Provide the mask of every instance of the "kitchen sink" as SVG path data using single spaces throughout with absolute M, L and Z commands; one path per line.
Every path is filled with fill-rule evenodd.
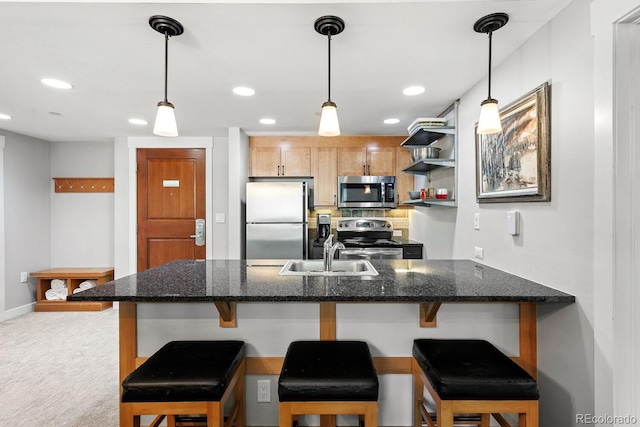
M 323 267 L 323 260 L 289 260 L 280 271 L 278 275 L 300 275 L 323 276 L 374 276 L 379 274 L 368 260 L 333 260 L 331 271 L 324 272 Z

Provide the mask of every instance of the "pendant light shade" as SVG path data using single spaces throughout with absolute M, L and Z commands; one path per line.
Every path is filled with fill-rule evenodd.
M 488 80 L 488 97 L 481 104 L 481 109 L 477 127 L 477 134 L 494 134 L 502 131 L 502 127 L 498 107 L 498 101 L 491 97 L 491 72 L 492 50 L 492 36 L 493 32 L 503 27 L 508 21 L 508 15 L 504 13 L 495 13 L 479 19 L 474 25 L 474 31 L 488 34 L 489 42 Z
M 158 103 L 158 108 L 153 133 L 159 136 L 173 137 L 178 136 L 177 123 L 176 123 L 174 107 L 170 102 L 162 101 Z
M 165 66 L 164 89 L 164 100 L 157 103 L 158 108 L 153 133 L 160 136 L 171 137 L 178 136 L 177 124 L 176 122 L 174 105 L 168 101 L 167 97 L 168 67 L 168 41 L 171 36 L 177 36 L 183 33 L 184 29 L 182 25 L 177 21 L 169 17 L 156 15 L 149 18 L 149 23 L 152 28 L 165 36 Z
M 489 97 L 481 103 L 481 108 L 477 131 L 478 134 L 492 134 L 501 132 L 502 129 L 500 115 L 498 109 L 498 101 Z
M 324 103 L 323 102 L 321 115 L 319 128 L 319 132 L 318 132 L 320 136 L 328 136 L 328 137 L 340 135 L 340 130 L 338 118 L 337 113 L 337 108 L 335 103 L 328 101 Z
M 328 36 L 328 100 L 323 103 L 318 134 L 321 136 L 331 137 L 340 135 L 340 130 L 337 112 L 337 105 L 331 99 L 331 37 L 344 31 L 345 23 L 341 18 L 334 16 L 324 16 L 315 20 L 314 28 L 319 34 Z

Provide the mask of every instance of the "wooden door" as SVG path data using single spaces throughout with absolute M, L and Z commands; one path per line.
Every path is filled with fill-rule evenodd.
M 337 206 L 337 147 L 318 147 L 313 149 L 312 155 L 313 161 L 314 191 L 314 202 L 316 206 Z
M 250 174 L 255 177 L 264 176 L 279 176 L 281 167 L 280 156 L 280 147 L 253 147 L 250 151 L 251 170 Z
M 361 176 L 366 174 L 366 151 L 364 147 L 340 147 L 338 150 L 338 175 L 345 176 Z
M 280 174 L 284 176 L 288 176 L 307 177 L 311 176 L 310 148 L 306 147 L 281 147 L 281 169 Z
M 196 246 L 195 241 L 191 236 L 195 234 L 195 219 L 205 219 L 205 149 L 138 149 L 137 154 L 137 184 L 138 232 L 137 238 L 138 272 L 177 259 L 203 259 L 207 256 L 205 246 Z
M 367 175 L 380 176 L 392 176 L 396 175 L 395 166 L 395 147 L 367 147 Z

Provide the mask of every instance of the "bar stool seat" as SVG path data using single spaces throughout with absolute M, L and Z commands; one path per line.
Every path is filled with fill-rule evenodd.
M 236 427 L 242 427 L 244 423 L 244 403 L 245 343 L 241 341 L 173 341 L 166 344 L 126 377 L 122 384 L 121 407 L 121 426 L 139 426 L 140 415 L 158 415 L 157 424 L 165 415 L 169 415 L 169 425 L 175 424 L 175 415 L 186 414 L 205 414 L 207 418 L 207 425 L 211 427 L 221 427 L 224 423 L 224 405 L 233 392 L 234 400 L 234 407 L 230 416 L 235 420 Z
M 416 339 L 413 345 L 413 366 L 416 400 L 414 422 L 415 426 L 420 426 L 423 417 L 431 427 L 436 424 L 423 405 L 423 390 L 425 386 L 436 404 L 436 417 L 439 427 L 453 427 L 453 415 L 457 413 L 481 413 L 481 420 L 478 425 L 489 427 L 489 416 L 493 415 L 503 427 L 509 425 L 500 413 L 518 413 L 520 418 L 520 426 L 538 427 L 538 389 L 536 380 L 521 367 L 489 342 L 482 340 Z
M 340 414 L 357 414 L 362 416 L 366 427 L 377 427 L 377 403 L 379 386 L 378 379 L 368 345 L 361 341 L 297 341 L 290 344 L 283 365 L 278 384 L 280 419 L 280 427 L 290 427 L 297 416 L 303 414 L 333 415 Z

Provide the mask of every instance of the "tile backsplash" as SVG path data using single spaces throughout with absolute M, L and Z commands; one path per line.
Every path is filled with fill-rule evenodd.
M 402 231 L 402 236 L 408 239 L 409 217 L 409 209 L 392 209 L 388 210 L 380 209 L 319 209 L 309 211 L 309 229 L 315 237 L 316 223 L 316 213 L 331 214 L 331 223 L 332 231 L 335 232 L 338 220 L 346 218 L 383 218 L 390 221 L 393 225 L 393 229 Z

